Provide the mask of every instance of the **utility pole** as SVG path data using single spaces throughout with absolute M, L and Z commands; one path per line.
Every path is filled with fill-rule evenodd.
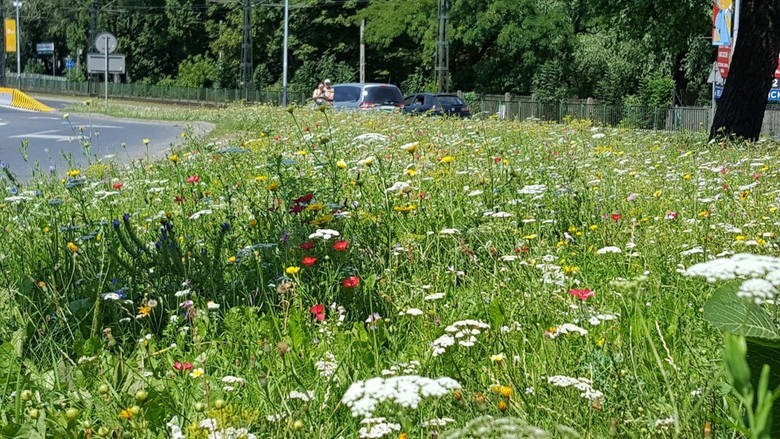
M 283 62 L 282 85 L 282 89 L 281 106 L 287 106 L 288 97 L 287 94 L 288 59 L 288 35 L 289 13 L 289 0 L 285 0 L 284 5 L 283 41 Z
M 436 69 L 438 93 L 441 93 L 447 90 L 447 84 L 449 53 L 449 48 L 447 38 L 448 10 L 448 0 L 438 0 L 438 38 L 436 48 L 437 64 Z
M 362 19 L 360 26 L 360 51 L 359 56 L 360 60 L 359 71 L 359 83 L 365 83 L 365 50 L 364 37 L 365 23 L 365 19 Z
M 17 71 L 17 88 L 21 89 L 21 55 L 20 53 L 21 27 L 19 15 L 19 10 L 22 5 L 22 0 L 16 0 L 12 3 L 16 10 L 16 49 Z
M 254 93 L 253 80 L 252 46 L 251 25 L 251 19 L 252 7 L 251 0 L 244 0 L 243 5 L 243 33 L 241 51 L 241 76 L 243 95 L 242 97 L 248 102 L 252 102 Z
M 2 53 L 0 53 L 0 85 L 6 86 L 6 77 L 5 73 L 6 69 L 6 58 L 7 54 L 5 51 L 5 31 L 3 31 L 3 35 L 0 39 L 0 48 L 2 48 Z M 5 6 L 0 4 L 0 22 L 5 23 Z
M 92 0 L 90 12 L 90 28 L 89 30 L 86 54 L 95 53 L 95 40 L 97 36 L 97 17 L 98 11 L 97 4 L 97 0 Z M 90 95 L 90 85 L 94 82 L 95 86 L 95 90 L 97 93 L 97 82 L 94 78 L 94 74 L 87 73 L 87 94 Z

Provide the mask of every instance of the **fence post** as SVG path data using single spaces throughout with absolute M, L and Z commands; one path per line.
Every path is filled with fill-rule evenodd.
M 511 93 L 507 91 L 504 95 L 505 113 L 505 118 L 510 120 L 512 119 L 511 102 Z

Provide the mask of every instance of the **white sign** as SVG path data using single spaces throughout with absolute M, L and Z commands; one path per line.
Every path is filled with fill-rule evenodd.
M 87 54 L 87 73 L 105 73 L 106 67 L 106 55 L 100 54 Z M 126 73 L 125 55 L 108 55 L 108 73 L 118 73 L 122 74 Z
M 108 53 L 113 53 L 116 49 L 117 45 L 117 41 L 116 37 L 112 34 L 107 32 L 102 32 L 96 36 L 95 41 L 95 46 L 98 51 L 103 54 Z
M 40 43 L 36 44 L 36 50 L 38 54 L 53 54 L 54 52 L 54 44 L 53 42 L 49 42 L 47 43 Z

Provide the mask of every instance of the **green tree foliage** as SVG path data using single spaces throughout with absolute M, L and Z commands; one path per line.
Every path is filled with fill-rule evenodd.
M 664 71 L 675 81 L 675 102 L 693 103 L 708 96 L 706 79 L 713 55 L 708 40 L 711 23 L 711 1 L 698 0 L 449 0 L 449 73 L 451 90 L 532 95 L 548 102 L 570 97 L 590 97 L 620 103 L 627 95 L 638 95 L 647 72 Z M 435 81 L 438 26 L 438 0 L 291 0 L 289 20 L 288 84 L 308 89 L 325 76 L 337 81 L 357 80 L 359 67 L 360 20 L 365 20 L 366 80 L 399 83 L 409 92 L 428 88 Z M 128 73 L 124 80 L 154 83 L 167 78 L 181 84 L 199 84 L 231 88 L 238 86 L 243 24 L 243 0 L 96 0 L 99 31 L 110 31 L 119 38 L 118 51 L 127 56 Z M 60 57 L 74 57 L 87 52 L 92 0 L 26 0 L 23 10 L 23 58 L 34 58 L 34 42 L 54 41 Z M 282 78 L 283 3 L 266 0 L 253 0 L 251 22 L 255 82 L 260 87 L 280 86 Z

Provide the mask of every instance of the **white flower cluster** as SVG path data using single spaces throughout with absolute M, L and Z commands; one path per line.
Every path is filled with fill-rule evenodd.
M 321 377 L 328 378 L 332 376 L 335 372 L 338 366 L 334 355 L 330 352 L 325 352 L 323 356 L 320 360 L 315 363 L 315 367 L 318 371 Z
M 406 375 L 413 375 L 417 373 L 421 365 L 419 361 L 415 360 L 410 360 L 412 361 L 399 363 L 392 366 L 388 369 L 382 370 L 381 374 L 385 377 L 389 376 Z
M 360 424 L 363 424 L 358 433 L 358 437 L 362 439 L 376 439 L 384 437 L 391 434 L 395 431 L 399 431 L 401 427 L 400 424 L 387 422 L 383 416 L 378 418 L 367 418 L 362 420 Z
M 677 420 L 675 415 L 670 415 L 669 417 L 662 419 L 657 419 L 654 424 L 656 430 L 665 431 L 675 424 L 676 424 Z
M 221 381 L 225 384 L 223 387 L 223 391 L 228 392 L 235 390 L 235 385 L 242 386 L 246 384 L 246 380 L 240 377 L 229 375 L 223 377 Z
M 366 418 L 371 417 L 381 402 L 393 402 L 405 408 L 416 408 L 424 398 L 441 397 L 453 390 L 462 388 L 460 384 L 452 378 L 444 377 L 435 379 L 412 375 L 385 378 L 377 377 L 364 381 L 359 381 L 352 384 L 342 397 L 341 402 L 351 409 L 353 417 L 361 417 Z
M 683 275 L 705 277 L 708 282 L 712 282 L 742 278 L 746 279 L 741 285 L 737 293 L 739 297 L 749 299 L 758 304 L 767 303 L 775 303 L 778 295 L 778 288 L 780 288 L 780 258 L 776 257 L 742 253 L 733 255 L 729 258 L 719 258 L 694 265 L 683 271 Z
M 558 387 L 573 387 L 581 392 L 580 396 L 590 401 L 599 402 L 603 400 L 604 396 L 602 392 L 597 390 L 592 387 L 592 381 L 586 378 L 581 377 L 577 378 L 560 375 L 548 377 L 548 383 Z
M 404 311 L 400 311 L 398 315 L 401 316 L 409 315 L 410 316 L 420 316 L 424 314 L 424 312 L 418 308 L 409 308 Z
M 423 421 L 420 425 L 424 428 L 437 427 L 443 427 L 451 423 L 453 423 L 456 421 L 452 418 L 447 417 L 443 418 L 435 418 L 427 421 Z
M 213 431 L 208 434 L 208 439 L 257 439 L 256 435 L 251 433 L 245 428 L 241 428 L 227 427 L 229 428 L 219 431 Z
M 401 195 L 412 191 L 413 188 L 409 182 L 395 182 L 393 185 L 385 190 L 385 193 L 391 193 Z
M 435 340 L 430 344 L 433 349 L 433 356 L 438 356 L 446 352 L 447 348 L 456 344 L 466 347 L 471 347 L 477 342 L 476 335 L 479 335 L 482 331 L 490 328 L 489 324 L 477 320 L 469 319 L 457 321 L 444 329 L 446 333 Z
M 585 329 L 571 323 L 565 323 L 561 325 L 554 328 L 556 329 L 545 332 L 545 336 L 551 339 L 554 339 L 561 335 L 573 333 L 579 334 L 581 336 L 585 336 L 589 333 Z
M 301 392 L 294 390 L 289 393 L 289 394 L 288 398 L 292 400 L 293 399 L 298 399 L 303 401 L 306 402 L 313 400 L 314 396 L 314 392 L 312 391 Z
M 527 185 L 522 188 L 518 190 L 518 194 L 531 195 L 537 195 L 542 194 L 547 191 L 547 186 L 543 184 L 536 184 L 534 185 Z
M 565 284 L 565 275 L 561 267 L 557 265 L 549 263 L 550 262 L 546 261 L 542 264 L 538 264 L 534 267 L 542 271 L 542 280 L 544 284 L 548 284 L 555 285 L 563 287 Z
M 309 239 L 313 239 L 318 238 L 326 240 L 340 236 L 340 234 L 338 231 L 330 229 L 317 229 L 315 232 L 309 235 Z

